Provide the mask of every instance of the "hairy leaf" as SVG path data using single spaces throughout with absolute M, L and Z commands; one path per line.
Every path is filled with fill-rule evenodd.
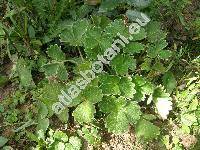
M 57 60 L 57 61 L 61 62 L 65 60 L 65 56 L 61 49 L 61 47 L 59 47 L 56 43 L 55 45 L 51 45 L 47 50 L 47 52 L 48 56 L 52 58 L 53 60 Z
M 160 131 L 159 127 L 156 126 L 150 122 L 143 119 L 142 119 L 137 123 L 136 128 L 136 135 L 140 138 L 144 138 L 142 139 L 148 140 L 156 138 L 160 133 Z
M 56 116 L 60 119 L 60 121 L 63 123 L 67 123 L 68 121 L 69 115 L 68 111 L 69 113 L 69 111 L 66 107 L 61 113 Z
M 129 126 L 129 122 L 127 118 L 126 119 L 126 115 L 124 111 L 125 110 L 121 110 L 116 112 L 111 113 L 107 116 L 105 120 L 106 124 L 106 128 L 108 128 L 108 131 L 111 132 L 118 134 L 119 133 L 123 133 L 127 131 Z
M 136 66 L 136 60 L 130 56 L 128 55 L 122 55 L 118 54 L 112 61 L 111 64 L 112 68 L 116 71 L 117 74 L 122 75 L 126 75 L 128 73 L 129 69 L 133 71 L 135 70 Z
M 71 150 L 80 150 L 82 146 L 81 139 L 78 138 L 78 137 L 73 136 L 69 138 L 69 143 L 72 145 L 73 149 L 71 149 Z M 67 150 L 67 147 L 66 147 Z M 69 150 L 70 150 L 70 149 Z
M 99 136 L 97 128 L 93 127 L 89 128 L 89 129 L 84 126 L 80 132 L 79 130 L 79 133 L 89 144 L 94 145 L 94 146 L 99 144 L 101 139 L 100 134 Z
M 44 84 L 44 86 L 43 87 L 38 89 L 35 94 L 34 97 L 34 98 L 39 100 L 41 101 L 47 106 L 48 110 L 48 116 L 51 117 L 54 113 L 52 109 L 52 106 L 54 103 L 59 101 L 58 96 L 60 93 L 60 91 L 65 87 L 61 84 L 57 83 L 50 83 L 48 84 Z
M 132 36 L 131 41 L 139 41 L 145 39 L 147 36 L 147 34 L 144 28 L 141 27 L 139 33 L 135 34 L 132 35 L 131 38 Z
M 135 85 L 132 81 L 132 79 L 127 77 L 122 77 L 120 81 L 120 86 L 119 84 L 120 88 L 122 94 L 121 95 L 126 97 L 127 98 L 133 98 L 135 93 L 136 93 L 136 90 L 134 89 Z
M 153 21 L 151 22 L 147 25 L 147 31 L 146 29 L 147 33 L 147 37 L 148 41 L 152 43 L 162 40 L 166 38 L 166 33 L 165 33 L 161 30 L 161 26 L 160 23 Z
M 124 52 L 127 53 L 131 54 L 132 55 L 136 53 L 139 53 L 144 50 L 144 45 L 138 42 L 132 42 L 130 43 L 125 47 Z
M 66 80 L 68 78 L 68 74 L 64 65 L 64 63 L 49 63 L 44 65 L 43 64 L 42 68 L 45 73 L 45 74 L 47 78 L 50 77 L 56 77 L 60 79 L 61 80 Z
M 105 29 L 105 33 L 108 34 L 112 38 L 116 37 L 118 33 L 119 33 L 124 36 L 127 37 L 129 36 L 128 28 L 125 26 L 123 20 L 115 20 L 109 24 Z
M 85 123 L 89 123 L 93 121 L 94 117 L 94 113 L 96 112 L 95 107 L 92 103 L 88 101 L 85 101 L 83 102 L 79 105 L 78 106 L 73 113 L 73 115 L 76 121 L 80 123 L 81 124 Z
M 108 95 L 116 95 L 121 93 L 119 87 L 120 78 L 119 77 L 105 74 L 106 75 L 101 75 L 100 78 L 100 87 L 102 90 L 103 94 Z
M 99 106 L 102 112 L 108 114 L 105 120 L 106 124 L 106 128 L 107 127 L 109 132 L 120 133 L 122 133 L 128 130 L 129 124 L 135 124 L 140 118 L 141 113 L 140 108 L 137 104 L 132 102 L 128 103 L 127 102 L 125 98 L 121 97 L 117 98 L 112 96 L 113 97 L 108 96 L 103 99 L 102 102 L 100 102 Z
M 73 46 L 81 46 L 83 45 L 82 41 L 83 43 L 83 37 L 85 33 L 86 33 L 89 28 L 89 22 L 85 19 L 81 19 L 83 20 L 74 21 L 76 22 L 70 22 L 72 23 L 67 26 L 69 27 L 65 29 L 60 35 L 61 41 L 68 43 Z
M 117 98 L 114 96 L 104 96 L 103 99 L 99 104 L 100 110 L 105 113 L 110 113 L 115 111 L 116 112 L 118 111 L 126 105 L 126 102 L 124 98 L 120 97 L 121 98 Z
M 165 75 L 163 77 L 163 85 L 164 85 L 166 90 L 168 93 L 172 93 L 173 91 L 176 87 L 176 80 L 173 74 L 171 73 L 173 72 L 169 72 L 165 73 Z
M 32 77 L 31 70 L 31 66 L 28 62 L 27 60 L 23 59 L 19 59 L 17 62 L 17 67 L 16 65 L 18 75 L 19 75 L 20 80 L 20 84 L 24 87 L 30 87 L 34 86 L 34 83 Z
M 100 101 L 101 101 L 103 96 L 102 91 L 99 87 L 90 86 L 88 87 L 84 90 L 82 95 L 84 100 L 88 101 L 94 104 Z

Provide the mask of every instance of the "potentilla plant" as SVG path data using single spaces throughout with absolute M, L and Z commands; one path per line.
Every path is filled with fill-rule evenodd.
M 72 114 L 76 122 L 81 125 L 94 123 L 95 119 L 95 114 L 103 114 L 106 128 L 109 132 L 120 133 L 126 132 L 131 124 L 136 127 L 137 135 L 146 139 L 156 138 L 160 134 L 160 129 L 152 123 L 152 118 L 146 117 L 138 103 L 144 102 L 148 105 L 155 105 L 155 111 L 161 119 L 167 119 L 170 110 L 172 110 L 172 104 L 171 99 L 165 88 L 152 82 L 154 77 L 163 74 L 169 70 L 170 66 L 166 66 L 165 62 L 168 62 L 173 54 L 170 50 L 167 50 L 166 33 L 162 31 L 159 22 L 151 21 L 143 13 L 141 16 L 136 22 L 126 24 L 123 20 L 118 19 L 113 21 L 109 21 L 104 25 L 100 22 L 91 23 L 90 20 L 84 19 L 70 22 L 69 26 L 60 35 L 61 43 L 75 47 L 83 47 L 85 58 L 81 60 L 76 58 L 69 60 L 66 59 L 60 47 L 56 45 L 51 46 L 47 49 L 47 53 L 52 60 L 49 63 L 42 66 L 47 78 L 56 77 L 62 77 L 67 79 L 66 71 L 59 66 L 68 61 L 75 61 L 76 65 L 73 71 L 75 75 L 74 79 L 65 84 L 60 83 L 48 84 L 40 90 L 38 99 L 47 105 L 51 117 L 55 112 L 59 118 L 67 122 L 69 108 L 75 108 Z M 149 133 L 142 131 L 146 127 Z M 163 104 L 169 106 L 163 109 Z M 150 128 L 155 130 L 152 133 Z M 141 75 L 146 73 L 146 77 Z M 47 96 L 51 93 L 52 97 Z

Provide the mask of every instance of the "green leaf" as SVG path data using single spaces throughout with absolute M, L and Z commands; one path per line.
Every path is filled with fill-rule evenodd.
M 104 97 L 104 99 L 100 102 L 99 106 L 101 111 L 107 114 L 108 114 L 105 120 L 106 124 L 106 128 L 107 127 L 109 132 L 120 133 L 122 133 L 128 130 L 129 124 L 135 124 L 140 118 L 141 113 L 140 108 L 137 104 L 133 102 L 127 103 L 125 99 L 126 98 L 121 97 L 117 98 L 112 96 L 106 96 L 108 97 Z
M 123 110 L 115 112 L 109 114 L 106 118 L 105 120 L 106 124 L 106 128 L 108 128 L 108 131 L 111 132 L 112 132 L 116 134 L 123 133 L 127 131 L 128 131 L 129 126 L 129 122 L 127 118 L 126 117 L 125 111 Z
M 4 37 L 5 35 L 4 28 L 2 22 L 0 22 L 0 37 Z M 2 39 L 4 38 L 0 38 L 0 46 L 2 44 L 4 40 Z
M 66 143 L 65 146 L 65 150 L 74 150 L 74 148 L 72 144 L 68 143 Z
M 47 77 L 51 76 L 55 76 L 57 73 L 59 67 L 59 63 L 49 63 L 42 66 L 43 71 L 44 69 L 45 74 Z
M 112 68 L 116 71 L 116 73 L 120 75 L 124 75 L 128 74 L 129 69 L 133 71 L 135 70 L 136 66 L 136 60 L 132 57 L 128 55 L 122 55 L 118 54 L 112 61 L 111 64 Z
M 57 142 L 54 148 L 54 149 L 59 150 L 65 150 L 65 144 L 62 142 L 58 142 L 58 144 Z
M 128 4 L 133 5 L 140 8 L 144 8 L 148 6 L 150 4 L 151 0 L 126 0 Z
M 152 60 L 151 58 L 145 58 L 143 63 L 141 65 L 141 69 L 146 71 L 150 71 L 151 70 L 151 66 Z
M 30 38 L 35 38 L 35 30 L 31 24 L 28 28 L 28 33 Z
M 69 111 L 66 107 L 61 113 L 57 115 L 61 122 L 63 123 L 67 123 L 68 121 L 69 116 L 68 111 Z
M 86 86 L 86 88 L 82 90 L 80 94 L 75 98 L 73 99 L 71 104 L 69 105 L 68 106 L 68 107 L 72 107 L 77 105 L 84 101 L 87 101 L 93 104 L 95 104 L 102 100 L 103 94 L 101 89 L 99 88 L 101 87 L 97 87 L 98 84 L 98 80 L 96 84 L 95 78 L 90 84 Z M 69 84 L 66 88 L 67 90 L 70 86 L 71 85 L 76 83 L 71 82 L 73 83 L 69 83 Z
M 163 40 L 159 40 L 159 41 L 154 43 L 154 44 L 156 48 L 157 49 L 161 50 L 165 48 L 168 44 L 166 40 L 162 39 Z
M 94 104 L 101 101 L 103 96 L 102 91 L 99 87 L 89 86 L 88 87 L 87 86 L 85 90 L 84 90 L 82 95 L 84 100 L 88 101 Z
M 138 42 L 132 42 L 130 43 L 125 47 L 124 52 L 132 55 L 136 53 L 139 53 L 144 50 L 144 45 Z
M 34 133 L 27 131 L 26 132 L 26 137 L 30 140 L 35 142 L 39 142 L 39 140 L 37 136 L 37 135 L 34 134 Z
M 105 120 L 106 122 L 106 127 L 107 127 L 109 132 L 117 133 L 123 133 L 127 131 L 128 131 L 129 125 L 130 124 L 136 124 L 137 122 L 140 118 L 141 113 L 140 108 L 136 103 L 131 103 L 126 106 L 121 108 L 119 111 L 113 112 L 112 112 L 107 116 Z
M 76 13 L 77 17 L 78 18 L 82 19 L 83 18 L 87 15 L 89 15 L 89 13 L 93 11 L 93 7 L 85 4 L 83 6 L 82 4 Z M 100 0 L 96 0 L 98 1 Z
M 50 58 L 51 56 L 51 59 L 61 62 L 65 60 L 65 56 L 61 49 L 61 47 L 60 47 L 56 44 L 55 45 L 51 45 L 47 50 L 47 53 Z
M 141 86 L 143 86 L 146 82 L 145 78 L 144 78 L 141 76 L 137 75 L 133 77 L 133 81 L 136 85 Z
M 156 126 L 150 122 L 143 119 L 142 119 L 137 123 L 136 128 L 136 136 L 140 138 L 144 138 L 146 140 L 150 140 L 156 138 L 160 133 L 160 128 Z
M 39 119 L 37 127 L 38 132 L 39 130 L 43 130 L 43 132 L 46 132 L 47 128 L 48 130 L 49 124 L 49 119 L 47 118 L 43 119 Z
M 134 96 L 134 100 L 140 102 L 140 101 L 144 101 L 145 100 L 145 96 L 142 92 L 142 91 L 141 87 L 137 86 L 135 87 L 136 93 Z
M 47 106 L 48 110 L 48 116 L 51 117 L 54 113 L 52 109 L 52 106 L 54 103 L 59 101 L 58 96 L 59 95 L 61 94 L 61 90 L 65 89 L 63 88 L 65 87 L 61 84 L 57 83 L 51 83 L 47 84 L 46 82 L 43 87 L 37 90 L 34 96 L 35 99 L 39 100 L 45 104 Z
M 27 62 L 29 61 L 24 59 L 20 58 L 22 59 L 18 59 L 16 67 L 17 68 L 17 72 L 19 76 L 20 80 L 20 84 L 24 87 L 31 87 L 35 85 L 32 78 L 31 69 L 31 65 Z
M 199 103 L 198 99 L 196 98 L 194 98 L 191 102 L 188 109 L 190 111 L 194 111 L 198 109 Z M 197 96 L 198 96 L 198 95 L 197 94 Z
M 166 67 L 160 62 L 156 62 L 153 66 L 152 68 L 156 71 L 161 72 L 159 73 L 164 73 L 166 71 Z
M 63 81 L 67 79 L 68 78 L 68 74 L 64 65 L 64 63 L 50 63 L 46 64 L 42 66 L 42 70 L 44 71 L 47 78 L 52 77 L 56 77 Z
M 65 66 L 63 62 L 61 65 L 60 63 L 57 71 L 57 76 L 60 80 L 65 81 L 63 80 L 67 80 L 68 76 L 68 74 Z
M 35 10 L 38 14 L 41 20 L 44 20 L 48 18 L 49 16 L 49 11 L 48 7 L 49 7 L 48 3 L 45 2 L 47 1 L 41 0 L 33 0 L 32 3 L 33 7 L 34 5 Z
M 106 75 L 101 75 L 100 78 L 100 87 L 102 90 L 103 94 L 108 95 L 117 95 L 121 93 L 119 87 L 120 78 L 116 76 L 108 75 L 104 74 Z
M 143 8 L 147 7 L 150 3 L 150 0 L 105 0 L 103 1 L 102 2 L 100 6 L 99 11 L 100 13 L 101 11 L 101 13 L 110 11 L 121 5 L 124 5 L 126 3 L 132 6 L 134 5 L 135 6 L 139 8 Z
M 1 104 L 0 107 L 0 113 L 3 113 L 5 110 L 3 104 Z
M 96 145 L 100 144 L 101 137 L 100 136 L 98 133 L 98 130 L 96 128 L 92 127 L 89 129 L 84 126 L 80 132 L 79 130 L 79 134 L 91 145 L 97 146 Z
M 3 147 L 8 141 L 8 139 L 2 136 L 0 136 L 0 147 Z
M 160 50 L 159 57 L 162 59 L 168 59 L 172 56 L 172 52 L 169 50 L 162 50 L 161 52 Z
M 100 27 L 93 27 L 89 30 L 88 30 L 86 35 L 85 36 L 84 42 L 84 46 L 86 49 L 87 50 L 92 49 L 98 46 L 100 42 L 102 34 L 102 31 Z
M 73 146 L 73 150 L 80 150 L 82 146 L 81 139 L 77 138 L 79 137 L 71 136 L 69 140 L 69 143 Z
M 119 33 L 124 36 L 127 37 L 129 36 L 128 28 L 126 27 L 123 21 L 124 20 L 115 20 L 109 24 L 105 29 L 105 33 L 111 37 L 112 38 L 116 37 L 118 33 Z
M 176 87 L 176 80 L 173 74 L 171 73 L 173 72 L 169 72 L 165 73 L 165 75 L 163 77 L 163 85 L 164 85 L 166 90 L 167 90 L 168 93 L 172 93 L 173 91 Z
M 67 28 L 60 34 L 61 41 L 64 42 L 68 43 L 73 46 L 81 46 L 83 45 L 83 41 L 85 33 L 86 33 L 89 28 L 89 24 L 88 20 L 84 19 L 81 19 L 83 20 L 79 20 L 74 22 L 69 23 Z
M 119 85 L 121 93 L 123 93 L 121 95 L 126 97 L 127 98 L 133 98 L 135 93 L 136 93 L 136 90 L 134 89 L 135 85 L 132 81 L 132 79 L 127 77 L 122 77 L 120 81 L 120 85 Z
M 136 86 L 135 85 L 136 94 L 134 96 L 134 100 L 139 101 L 144 101 L 147 97 L 149 102 L 151 100 L 154 89 L 153 85 L 144 78 L 141 76 L 137 75 L 133 78 L 133 82 L 134 82 Z
M 126 116 L 129 121 L 129 123 L 133 125 L 137 123 L 140 118 L 140 117 L 142 113 L 140 109 L 140 107 L 137 103 L 133 102 L 130 102 L 125 108 L 125 110 Z
M 154 115 L 152 114 L 144 114 L 142 117 L 147 120 L 149 121 L 153 121 L 154 120 L 158 118 Z
M 90 70 L 92 66 L 92 62 L 87 60 L 81 61 L 83 60 L 77 59 L 73 60 L 78 63 L 77 64 L 74 68 L 74 73 L 78 75 L 79 75 L 81 71 L 84 72 L 86 70 Z
M 105 29 L 111 21 L 108 17 L 103 15 L 99 16 L 100 15 L 96 16 L 98 15 L 93 15 L 92 17 L 93 23 L 94 21 L 95 26 L 102 27 L 100 28 Z
M 0 75 L 0 87 L 4 85 L 8 80 L 9 79 L 5 76 Z
M 144 14 L 140 12 L 136 10 L 127 10 L 126 13 L 126 15 L 130 21 L 135 22 L 137 22 L 137 19 L 141 20 L 142 22 L 147 20 L 144 20 L 144 17 L 140 14 Z M 146 14 L 143 15 L 147 16 L 146 15 Z
M 53 136 L 53 138 L 54 138 L 60 141 L 67 142 L 68 142 L 68 137 L 66 133 L 62 132 L 63 131 L 56 130 Z
M 188 114 L 190 113 L 186 114 L 188 113 L 184 114 L 181 114 L 181 120 L 182 124 L 189 126 L 191 126 L 195 123 L 197 123 L 197 118 L 194 113 Z
M 167 40 L 161 40 L 159 41 L 158 41 L 152 44 L 150 44 L 147 50 L 147 55 L 152 58 L 154 58 L 158 56 L 162 51 L 162 49 L 163 49 L 169 44 L 165 41 Z
M 85 101 L 83 102 L 74 110 L 73 115 L 76 121 L 80 123 L 81 124 L 85 123 L 89 123 L 93 121 L 94 117 L 94 113 L 96 112 L 95 107 L 92 103 L 88 101 Z
M 124 98 L 120 97 L 121 98 L 117 98 L 114 96 L 104 96 L 103 99 L 99 104 L 100 110 L 105 113 L 117 112 L 118 111 L 126 105 L 126 102 Z
M 151 82 L 146 81 L 146 83 L 141 87 L 142 91 L 143 94 L 147 95 L 151 95 L 153 93 L 154 89 L 154 87 Z
M 153 22 L 150 22 L 147 26 L 147 30 L 146 28 L 147 34 L 147 38 L 149 42 L 153 43 L 159 41 L 160 41 L 166 38 L 166 33 L 165 33 L 161 30 L 161 26 L 159 22 L 151 21 Z
M 102 2 L 99 8 L 99 12 L 105 12 L 110 11 L 114 9 L 120 4 L 124 1 L 121 0 L 106 0 L 102 1 Z
M 39 101 L 38 104 L 38 109 L 39 107 L 38 113 L 40 118 L 43 119 L 48 115 L 48 108 L 47 107 L 43 102 Z
M 103 35 L 102 29 L 99 27 L 93 27 L 89 30 L 88 30 L 87 34 L 85 36 L 84 43 L 83 41 L 85 49 L 84 50 L 89 58 L 92 59 L 96 59 L 97 55 L 99 54 L 99 55 L 104 53 L 104 52 L 107 48 L 111 47 L 112 41 L 113 40 L 111 36 L 109 35 L 110 36 L 106 35 Z
M 46 64 L 47 63 L 47 59 L 46 56 L 45 56 L 41 54 L 42 55 L 38 56 L 37 62 L 37 66 L 41 69 L 38 71 L 41 71 L 42 66 Z
M 158 87 L 154 89 L 153 96 L 156 102 L 157 97 L 158 98 L 166 98 L 171 99 L 170 96 L 170 94 L 165 92 L 166 91 L 162 88 L 164 87 Z
M 139 33 L 132 35 L 132 37 L 131 41 L 139 41 L 145 39 L 147 36 L 147 34 L 144 28 L 141 27 Z

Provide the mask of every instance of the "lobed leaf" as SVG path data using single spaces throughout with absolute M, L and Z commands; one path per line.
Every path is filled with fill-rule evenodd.
M 105 74 L 106 75 L 102 75 L 99 77 L 100 83 L 100 88 L 101 88 L 104 95 L 117 95 L 121 93 L 119 87 L 120 78 L 119 77 Z
M 137 137 L 142 138 L 146 140 L 150 140 L 156 138 L 160 133 L 160 128 L 156 126 L 150 122 L 143 119 L 142 119 L 137 123 L 136 128 L 136 133 Z
M 61 47 L 59 47 L 56 43 L 55 45 L 51 45 L 48 49 L 47 47 L 47 53 L 50 58 L 57 61 L 61 62 L 65 60 L 65 56 L 61 49 Z
M 24 87 L 33 87 L 35 85 L 32 78 L 31 69 L 32 68 L 30 64 L 29 64 L 27 60 L 21 58 L 21 59 L 18 60 L 17 63 L 16 67 L 18 75 L 20 79 L 20 84 Z
M 129 54 L 132 55 L 138 53 L 139 53 L 144 50 L 144 45 L 138 42 L 133 42 L 129 43 L 124 49 L 124 52 Z
M 95 107 L 92 103 L 88 101 L 85 101 L 83 102 L 74 110 L 73 115 L 76 121 L 80 123 L 80 124 L 87 123 L 91 123 L 93 121 L 94 117 L 94 113 L 96 112 Z
M 115 70 L 117 74 L 121 75 L 125 75 L 128 74 L 129 69 L 133 71 L 136 69 L 136 60 L 132 57 L 128 55 L 125 55 L 119 54 L 112 60 L 111 65 L 111 67 Z
M 81 46 L 83 45 L 83 41 L 85 33 L 86 33 L 89 28 L 89 24 L 88 20 L 84 19 L 80 20 L 74 22 L 72 22 L 67 26 L 69 27 L 65 29 L 60 35 L 61 41 L 64 42 L 68 43 L 73 46 Z
M 136 91 L 134 87 L 135 87 L 135 84 L 133 83 L 131 78 L 126 77 L 122 77 L 120 81 L 119 88 L 120 86 L 121 95 L 127 98 L 133 98 L 135 93 L 136 93 Z

